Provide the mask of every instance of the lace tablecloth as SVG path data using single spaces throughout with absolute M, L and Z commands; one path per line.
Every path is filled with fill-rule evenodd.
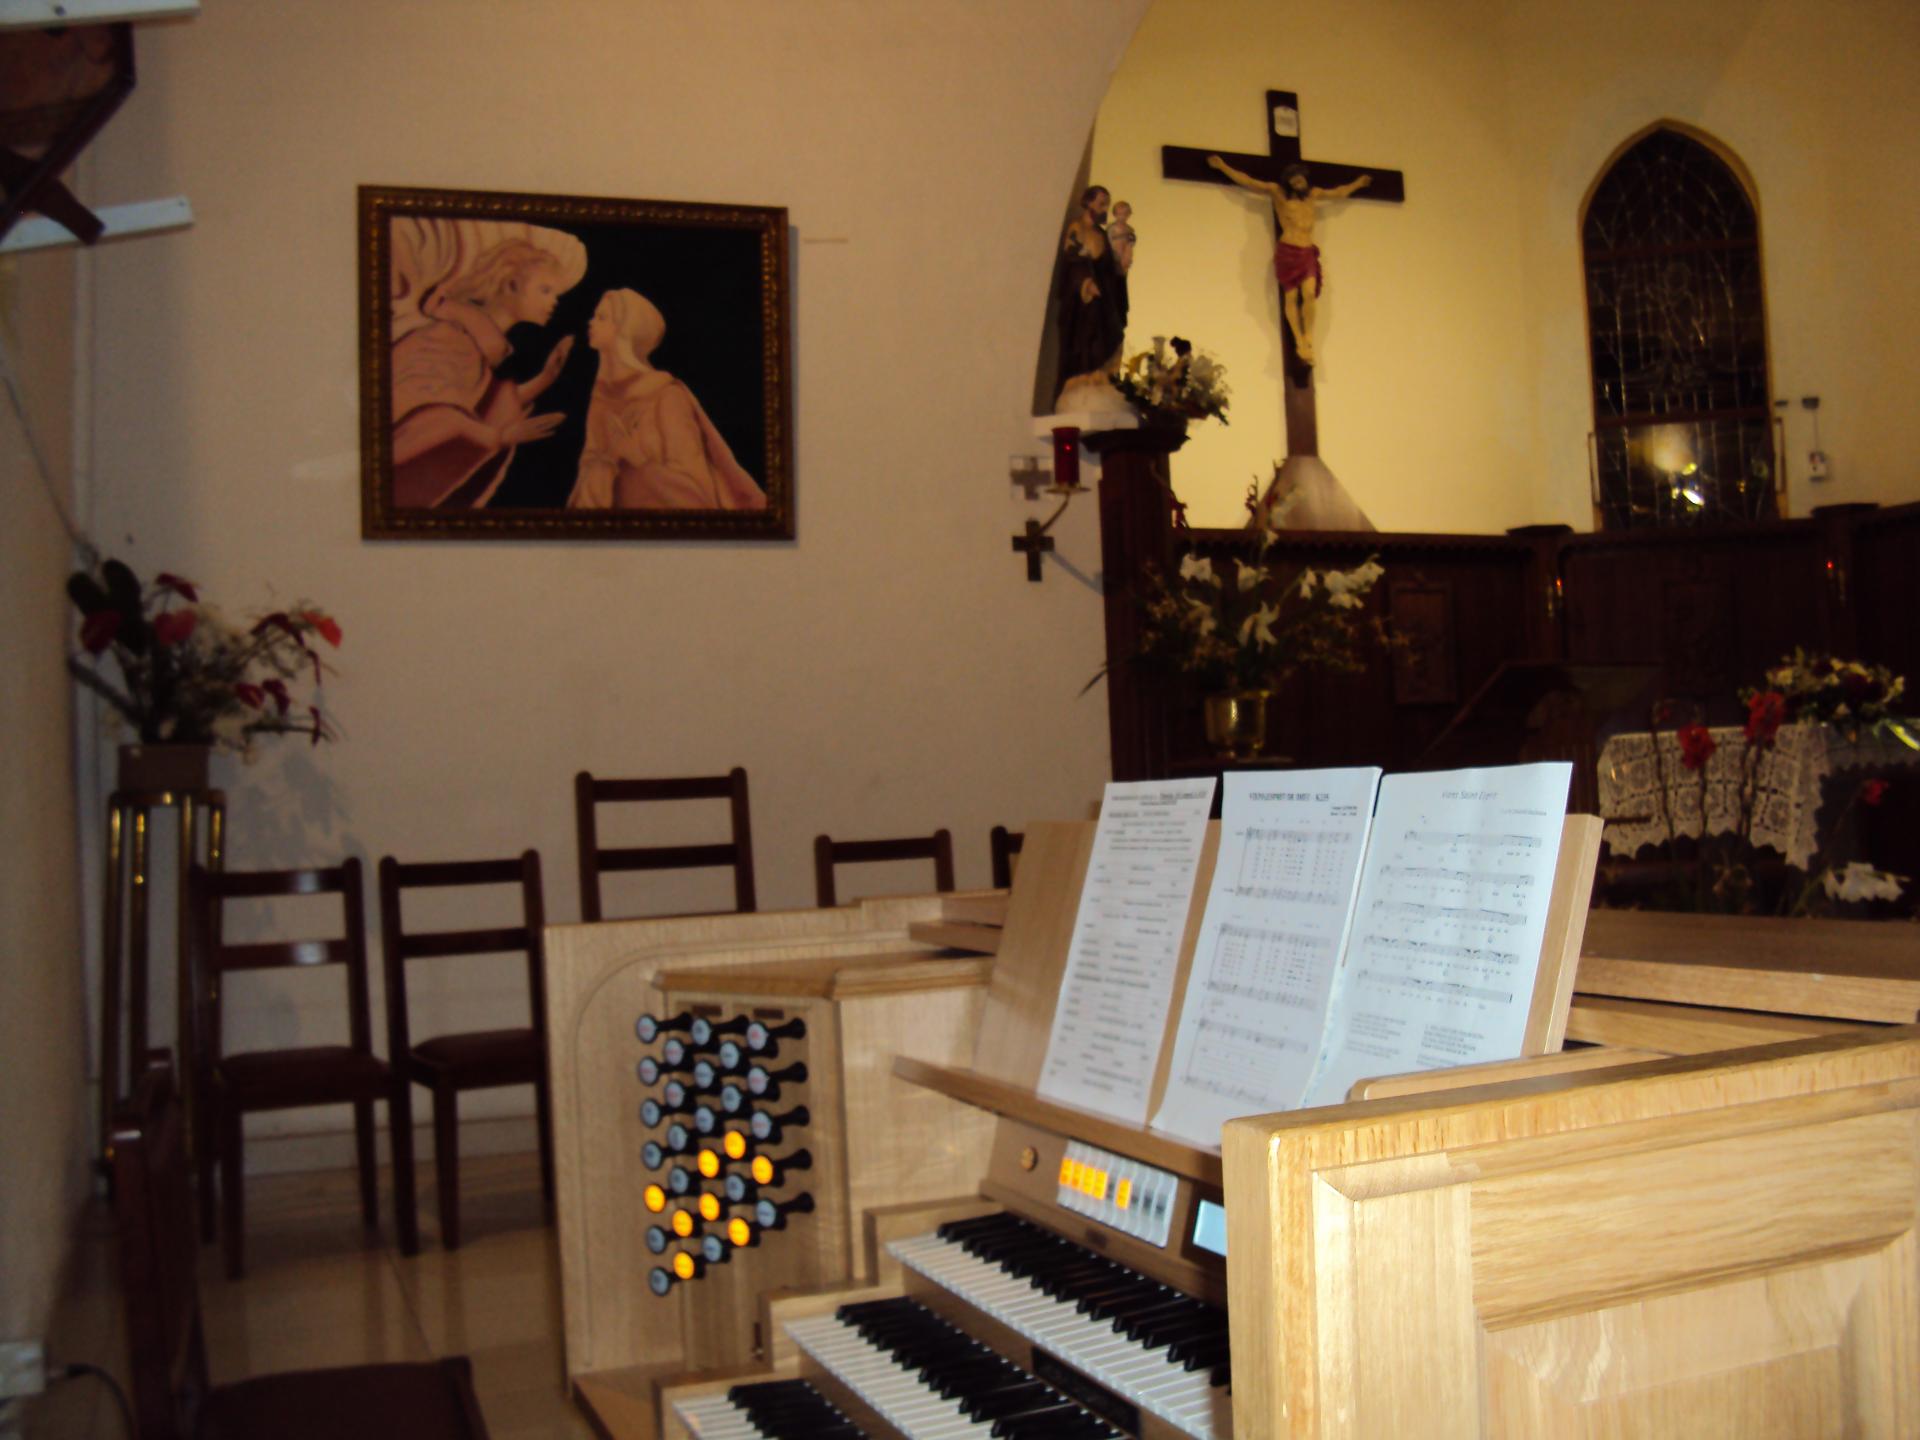
M 1624 733 L 1607 740 L 1598 761 L 1598 789 L 1605 841 L 1613 855 L 1625 858 L 1670 839 L 1669 822 L 1680 836 L 1732 833 L 1739 828 L 1746 747 L 1741 727 L 1712 728 L 1717 747 L 1707 763 L 1704 804 L 1699 772 L 1683 767 L 1677 737 L 1672 731 Z M 1751 841 L 1775 850 L 1794 866 L 1807 869 L 1819 848 L 1817 821 L 1824 781 L 1835 772 L 1920 766 L 1920 754 L 1890 736 L 1871 735 L 1854 742 L 1830 726 L 1805 724 L 1782 727 L 1772 748 L 1758 755 Z M 1658 791 L 1658 781 L 1665 783 L 1664 809 Z

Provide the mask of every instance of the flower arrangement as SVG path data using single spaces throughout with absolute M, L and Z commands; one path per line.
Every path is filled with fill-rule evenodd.
M 1385 638 L 1383 624 L 1364 615 L 1366 597 L 1385 572 L 1373 557 L 1348 571 L 1272 565 L 1267 560 L 1292 496 L 1260 516 L 1256 484 L 1246 501 L 1259 542 L 1254 558 L 1227 558 L 1217 570 L 1211 559 L 1189 552 L 1182 558 L 1175 576 L 1150 576 L 1141 658 L 1189 674 L 1202 688 L 1215 691 L 1271 689 L 1297 671 L 1310 668 L 1351 673 L 1363 669 L 1359 648 L 1364 637 Z
M 1887 667 L 1797 650 L 1764 673 L 1765 686 L 1748 686 L 1737 692 L 1748 709 L 1732 774 L 1721 782 L 1737 785 L 1738 821 L 1730 837 L 1709 837 L 1708 770 L 1722 743 L 1697 717 L 1688 722 L 1671 702 L 1662 701 L 1653 712 L 1655 791 L 1670 838 L 1678 833 L 1667 807 L 1668 787 L 1660 769 L 1659 731 L 1671 724 L 1681 768 L 1696 775 L 1701 835 L 1682 890 L 1667 897 L 1673 908 L 1806 915 L 1837 904 L 1903 900 L 1911 880 L 1859 860 L 1844 860 L 1831 853 L 1837 837 L 1851 833 L 1848 823 L 1857 807 L 1878 808 L 1891 786 L 1885 777 L 1869 777 L 1857 783 L 1826 827 L 1820 848 L 1805 871 L 1787 865 L 1787 877 L 1770 898 L 1765 892 L 1753 833 L 1762 759 L 1776 745 L 1781 727 L 1794 722 L 1832 724 L 1857 741 L 1863 729 L 1884 730 L 1914 749 L 1920 746 L 1911 726 L 1892 712 L 1905 691 L 1905 680 Z M 1668 850 L 1678 858 L 1673 839 Z
M 313 745 L 337 735 L 320 706 L 318 691 L 327 668 L 315 642 L 337 649 L 343 634 L 335 619 L 308 604 L 260 615 L 244 627 L 232 624 L 213 606 L 203 603 L 193 582 L 163 571 L 144 587 L 126 564 L 110 559 L 70 576 L 66 589 L 81 615 L 78 653 L 69 655 L 69 669 L 81 684 L 103 698 L 145 743 L 210 744 L 244 752 L 257 734 L 294 733 L 310 735 Z M 297 698 L 293 688 L 311 673 L 313 692 L 308 699 Z M 109 655 L 119 671 L 117 685 L 103 667 Z
M 1215 418 L 1226 425 L 1230 391 L 1224 377 L 1224 368 L 1212 355 L 1196 349 L 1185 338 L 1155 336 L 1152 349 L 1128 358 L 1114 378 L 1114 385 L 1144 418 L 1165 417 L 1185 420 Z
M 1797 649 L 1765 672 L 1765 688 L 1749 687 L 1741 692 L 1741 699 L 1750 706 L 1749 735 L 1756 724 L 1752 716 L 1763 706 L 1773 729 L 1792 721 L 1809 721 L 1833 725 L 1857 740 L 1862 730 L 1875 729 L 1891 733 L 1911 748 L 1920 748 L 1920 740 L 1910 726 L 1895 717 L 1895 707 L 1905 693 L 1905 679 L 1884 666 Z

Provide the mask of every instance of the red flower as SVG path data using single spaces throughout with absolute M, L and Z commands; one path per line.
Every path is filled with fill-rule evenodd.
M 1862 783 L 1859 793 L 1860 802 L 1873 808 L 1879 806 L 1890 788 L 1890 782 L 1881 778 L 1873 778 Z
M 80 630 L 80 640 L 83 647 L 90 654 L 100 654 L 111 644 L 123 624 L 120 611 L 108 609 L 95 612 L 85 617 Z
M 1749 711 L 1745 729 L 1745 737 L 1748 744 L 1769 747 L 1774 743 L 1778 731 L 1786 718 L 1786 699 L 1778 691 L 1766 691 L 1754 695 L 1749 704 Z
M 338 648 L 342 639 L 342 631 L 337 621 L 322 612 L 314 611 L 301 612 L 301 618 L 314 627 L 332 648 Z
M 298 632 L 284 612 L 275 612 L 263 617 L 255 623 L 250 633 L 257 636 L 272 628 L 280 629 L 298 639 Z
M 279 714 L 283 716 L 287 714 L 291 705 L 291 699 L 284 682 L 278 678 L 272 678 L 262 683 L 262 690 L 276 702 Z
M 1705 725 L 1694 724 L 1681 728 L 1677 733 L 1683 767 L 1692 770 L 1699 770 L 1704 767 L 1717 748 L 1717 743 Z
M 197 587 L 190 581 L 167 572 L 162 572 L 155 577 L 155 585 L 180 596 L 190 603 L 198 603 Z
M 197 612 L 191 610 L 165 611 L 153 619 L 153 632 L 155 640 L 161 645 L 169 647 L 184 643 L 194 633 L 198 619 Z
M 265 695 L 261 687 L 248 682 L 238 682 L 234 688 L 236 697 L 251 708 L 258 709 L 264 707 Z

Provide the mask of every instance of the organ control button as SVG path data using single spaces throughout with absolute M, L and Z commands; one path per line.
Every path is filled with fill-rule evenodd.
M 641 1014 L 635 1021 L 635 1033 L 642 1043 L 651 1044 L 663 1034 L 688 1030 L 693 1022 L 693 1016 L 688 1012 L 683 1012 L 665 1019 L 649 1014 Z
M 736 1114 L 745 1106 L 748 1097 L 745 1089 L 741 1084 L 729 1083 L 722 1088 L 720 1098 L 722 1111 L 730 1115 Z
M 649 1140 L 642 1146 L 641 1153 L 643 1164 L 649 1171 L 658 1170 L 665 1161 L 665 1150 L 656 1140 Z
M 779 1202 L 763 1198 L 755 1202 L 754 1223 L 761 1231 L 776 1231 L 785 1227 L 787 1215 L 797 1213 L 812 1213 L 815 1208 L 814 1197 L 809 1193 L 804 1193 L 789 1201 Z
M 729 1173 L 723 1181 L 723 1192 L 729 1204 L 739 1205 L 753 1203 L 760 1187 L 746 1176 L 736 1173 Z
M 765 1111 L 756 1111 L 749 1117 L 749 1132 L 754 1140 L 767 1144 L 779 1144 L 786 1126 L 803 1127 L 810 1123 L 810 1114 L 806 1106 L 796 1106 L 779 1115 L 773 1115 Z
M 677 1197 L 686 1195 L 694 1189 L 694 1178 L 684 1166 L 676 1165 L 669 1170 L 667 1177 L 667 1189 L 670 1194 Z
M 655 1266 L 650 1272 L 648 1279 L 649 1287 L 654 1295 L 663 1297 L 668 1294 L 676 1282 L 672 1273 L 664 1267 Z
M 720 1196 L 713 1192 L 703 1192 L 697 1199 L 697 1208 L 700 1219 L 708 1223 L 717 1223 L 722 1217 L 723 1206 Z
M 790 1173 L 809 1170 L 814 1162 L 809 1149 L 804 1148 L 777 1159 L 763 1155 L 755 1155 L 750 1164 L 750 1172 L 754 1182 L 764 1188 L 777 1188 L 784 1184 Z
M 676 1036 L 668 1039 L 662 1047 L 662 1063 L 664 1068 L 678 1071 L 686 1068 L 689 1061 L 689 1052 L 685 1041 Z
M 658 1224 L 647 1227 L 646 1236 L 646 1245 L 653 1254 L 664 1254 L 670 1245 L 671 1238 L 667 1230 Z
M 648 1211 L 655 1213 L 662 1212 L 667 1202 L 667 1195 L 664 1188 L 657 1184 L 649 1184 L 643 1190 L 643 1204 Z
M 722 1149 L 727 1160 L 740 1161 L 745 1159 L 748 1151 L 747 1134 L 739 1131 L 726 1131 L 722 1139 Z
M 692 1077 L 696 1090 L 701 1093 L 713 1093 L 718 1077 L 718 1072 L 713 1061 L 706 1058 L 697 1059 L 692 1068 Z
M 658 1084 L 664 1076 L 671 1072 L 672 1067 L 665 1066 L 651 1055 L 643 1058 L 636 1064 L 636 1075 L 643 1085 L 652 1086 Z
M 748 1019 L 744 1016 L 737 1016 L 729 1020 L 715 1022 L 703 1017 L 694 1017 L 689 1030 L 691 1038 L 696 1045 L 705 1048 L 716 1038 L 740 1033 L 748 1029 Z
M 700 1257 L 706 1264 L 711 1265 L 726 1263 L 731 1257 L 732 1249 L 725 1237 L 717 1233 L 709 1233 L 702 1236 L 700 1242 Z
M 772 1099 L 777 1098 L 781 1082 L 805 1083 L 808 1071 L 804 1062 L 796 1062 L 777 1071 L 771 1071 L 763 1066 L 755 1066 L 747 1072 L 747 1091 L 756 1098 Z
M 687 1105 L 669 1105 L 650 1096 L 640 1105 L 640 1118 L 643 1124 L 650 1128 L 659 1126 L 667 1116 L 686 1113 L 692 1108 Z
M 697 1228 L 696 1217 L 692 1211 L 683 1208 L 674 1210 L 670 1217 L 670 1226 L 674 1234 L 681 1238 L 691 1237 Z
M 769 1045 L 782 1038 L 804 1038 L 807 1032 L 804 1020 L 796 1017 L 780 1025 L 771 1027 L 757 1021 L 749 1024 L 743 1034 L 748 1050 L 758 1053 L 766 1051 Z
M 707 1179 L 718 1178 L 722 1168 L 722 1158 L 718 1151 L 704 1147 L 696 1155 L 696 1166 L 700 1175 Z
M 704 1136 L 711 1135 L 720 1128 L 721 1114 L 711 1105 L 703 1104 L 695 1108 L 692 1118 L 696 1132 Z
M 739 1041 L 730 1039 L 723 1042 L 718 1048 L 715 1059 L 716 1066 L 722 1073 L 737 1073 L 747 1065 L 747 1054 Z
M 674 1254 L 670 1263 L 674 1277 L 681 1281 L 689 1281 L 699 1278 L 705 1269 L 705 1263 L 700 1256 L 688 1251 L 681 1251 Z

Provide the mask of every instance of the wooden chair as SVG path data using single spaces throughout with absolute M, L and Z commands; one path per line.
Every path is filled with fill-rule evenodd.
M 825 834 L 815 837 L 814 848 L 817 904 L 823 909 L 837 905 L 834 871 L 837 865 L 910 860 L 932 860 L 935 867 L 936 890 L 944 893 L 955 890 L 954 872 L 950 832 L 943 828 L 929 836 L 861 841 L 835 841 Z
M 597 779 L 584 770 L 574 777 L 582 920 L 593 923 L 603 919 L 599 877 L 608 872 L 730 867 L 734 870 L 736 912 L 753 912 L 756 908 L 754 873 L 746 770 L 737 766 L 724 776 L 655 779 Z M 686 800 L 727 799 L 730 804 L 733 841 L 727 844 L 602 848 L 597 839 L 596 808 L 599 804 Z
M 278 1440 L 332 1440 L 402 1434 L 420 1440 L 484 1440 L 488 1433 L 474 1394 L 470 1364 L 464 1356 L 427 1362 L 371 1365 L 255 1377 L 216 1388 L 210 1385 L 196 1283 L 196 1245 L 182 1109 L 169 1056 L 160 1051 L 146 1057 L 147 1066 L 114 1117 L 109 1149 L 131 1355 L 132 1398 L 139 1440 L 229 1440 L 272 1435 Z
M 1011 831 L 1003 825 L 995 825 L 990 832 L 991 881 L 994 889 L 1011 889 L 1014 867 L 1014 858 L 1020 854 L 1024 840 L 1024 833 Z
M 460 1091 L 528 1083 L 534 1086 L 544 1202 L 550 1220 L 554 1204 L 550 1101 L 545 1049 L 544 904 L 538 851 L 528 850 L 517 859 L 405 865 L 389 856 L 380 861 L 378 876 L 389 1038 L 389 1061 L 395 1077 L 390 1112 L 394 1132 L 395 1200 L 401 1250 L 407 1254 L 417 1253 L 418 1239 L 412 1135 L 412 1086 L 420 1083 L 432 1091 L 435 1135 L 435 1167 L 443 1246 L 451 1251 L 459 1246 L 457 1102 Z M 411 1037 L 405 970 L 409 960 L 499 953 L 520 950 L 526 957 L 532 1027 L 442 1035 L 415 1044 Z M 403 890 L 510 884 L 520 887 L 522 920 L 512 928 L 409 932 L 402 923 Z
M 199 1145 L 203 1232 L 210 1237 L 213 1229 L 212 1170 L 218 1156 L 227 1273 L 236 1278 L 243 1273 L 243 1117 L 249 1112 L 345 1103 L 353 1105 L 363 1218 L 370 1229 L 378 1224 L 374 1104 L 390 1099 L 392 1072 L 372 1051 L 361 864 L 354 858 L 335 868 L 253 872 L 211 871 L 195 865 L 189 875 L 193 962 L 196 967 L 199 1020 L 197 1030 L 205 1123 L 199 1133 L 214 1142 Z M 226 976 L 239 971 L 336 964 L 346 967 L 349 1043 L 225 1055 L 222 1020 Z M 344 934 L 337 939 L 228 944 L 224 938 L 222 906 L 231 899 L 337 894 L 342 898 Z

